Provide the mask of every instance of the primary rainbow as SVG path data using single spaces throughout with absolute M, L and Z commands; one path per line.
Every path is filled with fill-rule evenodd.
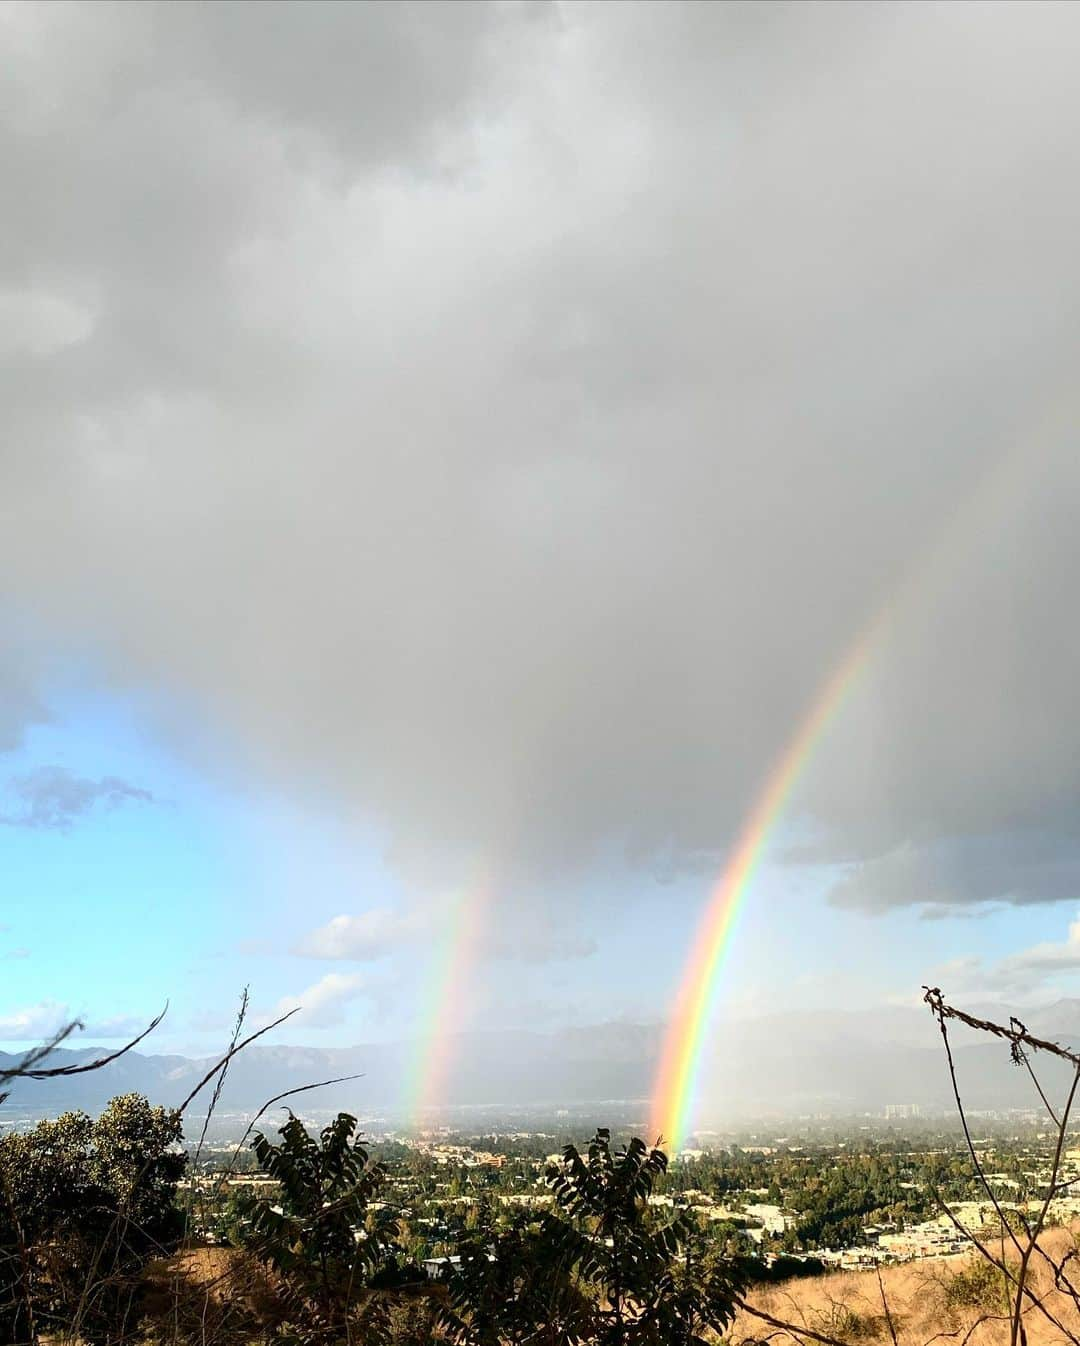
M 1011 507 L 1040 454 L 1072 451 L 1078 415 L 1071 376 L 1064 370 L 1060 374 L 1060 392 L 1047 403 L 1028 433 L 1013 439 L 988 464 L 980 479 L 900 578 L 898 585 L 847 651 L 819 691 L 772 772 L 743 825 L 734 850 L 712 892 L 689 956 L 665 1039 L 653 1093 L 653 1130 L 674 1150 L 683 1142 L 696 1094 L 704 1040 L 718 992 L 721 975 L 737 919 L 774 828 L 802 772 L 888 626 L 937 576 L 949 574 L 972 540 L 994 525 L 995 516 Z
M 988 466 L 982 478 L 905 572 L 895 590 L 861 632 L 820 689 L 745 820 L 733 852 L 712 891 L 688 959 L 664 1043 L 653 1092 L 653 1130 L 673 1150 L 684 1140 L 697 1089 L 704 1040 L 718 993 L 721 974 L 738 917 L 773 830 L 803 770 L 888 626 L 934 577 L 949 572 L 970 541 L 1013 501 L 1037 451 L 1060 445 L 1062 432 L 1072 433 L 1076 420 L 1070 381 L 1065 378 L 1063 398 L 1052 401 L 1029 435 L 1013 440 Z
M 713 889 L 684 972 L 674 1014 L 668 1027 L 654 1089 L 654 1133 L 676 1150 L 684 1138 L 697 1087 L 704 1038 L 718 990 L 721 974 L 736 922 L 774 826 L 815 747 L 840 708 L 866 662 L 877 627 L 876 621 L 862 634 L 824 684 L 775 767 L 745 821 L 730 859 Z

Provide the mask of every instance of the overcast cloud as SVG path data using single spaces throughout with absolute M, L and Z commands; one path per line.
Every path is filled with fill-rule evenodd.
M 871 615 L 923 565 L 798 798 L 826 858 L 851 862 L 835 901 L 860 907 L 1077 898 L 1080 764 L 1076 399 L 1080 208 L 1080 10 L 1058 5 L 484 6 L 5 6 L 0 129 L 6 200 L 0 266 L 2 406 L 0 584 L 11 648 L 0 688 L 0 744 L 37 716 L 36 661 L 66 655 L 90 660 L 115 690 L 150 687 L 174 696 L 204 733 L 176 740 L 207 763 L 276 780 L 386 828 L 399 866 L 422 888 L 489 863 L 521 902 L 614 847 L 661 869 L 722 849 L 817 687 Z M 329 1017 L 364 984 L 323 978 L 319 1014 Z M 339 931 L 371 949 L 393 931 Z M 979 495 L 1006 455 L 1005 488 Z

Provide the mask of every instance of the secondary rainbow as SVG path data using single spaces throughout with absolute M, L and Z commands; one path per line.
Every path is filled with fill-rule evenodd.
M 424 1112 L 443 1101 L 453 1060 L 452 1035 L 461 1030 L 468 1013 L 470 975 L 476 963 L 489 891 L 485 883 L 461 891 L 450 905 L 446 915 L 445 929 L 436 950 L 429 976 L 419 1039 L 412 1072 L 406 1083 L 406 1108 L 414 1123 L 419 1123 Z
M 818 741 L 824 735 L 866 663 L 878 625 L 875 621 L 858 639 L 826 681 L 773 770 L 744 823 L 728 863 L 712 891 L 688 960 L 673 1016 L 666 1035 L 654 1089 L 654 1131 L 673 1150 L 682 1143 L 696 1093 L 703 1043 L 718 991 L 720 977 L 738 917 L 774 827 Z

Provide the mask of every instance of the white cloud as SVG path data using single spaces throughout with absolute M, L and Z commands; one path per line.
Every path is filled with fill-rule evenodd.
M 1071 974 L 1080 973 L 1080 913 L 1069 925 L 1065 939 L 1061 942 L 1045 941 L 989 964 L 976 955 L 966 955 L 951 959 L 934 970 L 933 980 L 948 988 L 996 996 L 1011 995 L 1028 995 Z
M 388 908 L 377 908 L 355 915 L 340 914 L 303 937 L 294 951 L 301 956 L 326 959 L 367 961 L 377 959 L 430 933 L 430 923 L 417 913 L 401 913 Z
M 51 1000 L 45 1000 L 34 1005 L 10 1011 L 0 1016 L 0 1040 L 19 1041 L 39 1041 L 49 1036 L 64 1024 L 71 1021 L 72 1016 L 67 1006 Z
M 99 1020 L 84 1017 L 84 1033 L 87 1038 L 117 1039 L 131 1039 L 144 1031 L 148 1026 L 149 1018 L 141 1018 L 130 1015 L 118 1015 Z M 153 1050 L 152 1041 L 148 1039 L 142 1050 Z
M 81 1020 L 83 1027 L 81 1034 L 78 1030 L 66 1040 L 65 1046 L 71 1048 L 79 1047 L 79 1038 L 121 1039 L 134 1037 L 147 1026 L 147 1021 L 128 1016 L 113 1016 L 107 1019 L 97 1020 L 77 1014 L 68 1004 L 47 999 L 32 1005 L 10 1011 L 0 1016 L 0 1041 L 42 1041 L 77 1019 Z M 14 951 L 15 957 L 21 951 Z
M 368 979 L 360 974 L 329 973 L 295 996 L 285 996 L 279 1001 L 272 1018 L 297 1008 L 296 1022 L 307 1027 L 329 1027 L 345 1022 L 345 1006 L 371 991 Z
M 1016 978 L 1028 977 L 1035 981 L 1044 980 L 1059 974 L 1080 970 L 1080 917 L 1069 924 L 1066 939 L 1060 943 L 1042 942 L 1002 960 L 997 966 L 997 974 Z
M 541 963 L 576 960 L 592 956 L 597 950 L 597 941 L 570 921 L 564 922 L 540 903 L 510 903 L 512 914 L 504 912 L 501 922 L 481 919 L 475 910 L 464 913 L 455 903 L 440 910 L 433 906 L 403 912 L 381 907 L 356 915 L 339 915 L 303 937 L 293 949 L 298 956 L 335 960 L 373 961 L 399 950 L 457 938 L 457 927 L 462 921 L 480 928 L 470 929 L 467 937 L 480 957 L 512 962 Z

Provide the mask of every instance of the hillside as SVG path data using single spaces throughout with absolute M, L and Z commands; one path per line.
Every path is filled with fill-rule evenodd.
M 889 1346 L 929 1346 L 930 1341 L 966 1341 L 972 1346 L 1006 1346 L 1010 1339 L 1009 1306 L 1003 1298 L 998 1274 L 977 1254 L 938 1260 L 930 1259 L 868 1271 L 832 1273 L 768 1287 L 749 1296 L 750 1304 L 775 1318 L 846 1343 Z M 1039 1242 L 1043 1254 L 1033 1257 L 1027 1283 L 1060 1327 L 1029 1301 L 1022 1317 L 1027 1346 L 1052 1346 L 1080 1333 L 1080 1312 L 1072 1295 L 1054 1286 L 1049 1259 L 1059 1264 L 1076 1246 L 1076 1231 L 1050 1229 Z M 742 1346 L 770 1334 L 774 1343 L 806 1345 L 807 1339 L 775 1328 L 749 1314 L 741 1313 L 730 1335 L 730 1346 Z

